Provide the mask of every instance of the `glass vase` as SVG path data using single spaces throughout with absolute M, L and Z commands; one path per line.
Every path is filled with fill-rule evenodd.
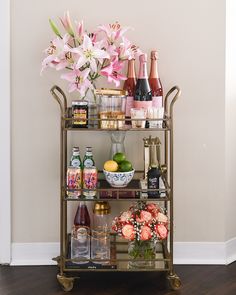
M 111 141 L 110 158 L 111 160 L 115 154 L 119 152 L 126 154 L 125 153 L 124 141 L 125 139 L 126 131 L 112 131 L 114 132 L 109 132 L 110 137 Z
M 130 261 L 129 262 L 129 268 L 143 268 L 141 269 L 153 268 L 155 267 L 155 263 L 156 262 L 151 259 L 155 259 L 156 249 L 155 244 L 154 242 L 149 240 L 147 241 L 141 241 L 133 240 L 135 241 L 130 241 L 128 247 L 128 252 Z

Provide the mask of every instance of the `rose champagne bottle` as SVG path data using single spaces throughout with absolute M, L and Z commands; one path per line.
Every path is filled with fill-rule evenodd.
M 137 78 L 137 83 L 135 88 L 134 105 L 135 108 L 142 108 L 147 109 L 152 106 L 152 95 L 151 90 L 148 79 L 147 70 L 147 56 L 146 54 L 142 54 L 139 58 L 140 62 L 138 80 Z
M 157 51 L 151 51 L 151 66 L 149 78 L 149 83 L 151 88 L 152 94 L 152 106 L 157 108 L 161 108 L 163 105 L 163 90 L 161 81 L 159 77 L 157 64 L 158 56 Z
M 90 218 L 88 210 L 86 205 L 84 201 L 80 201 L 78 206 L 76 214 L 74 218 L 74 224 L 72 229 L 71 242 L 71 258 L 84 259 L 89 259 L 90 257 Z M 82 264 L 86 262 L 81 260 L 74 263 Z
M 136 82 L 135 63 L 135 59 L 132 59 L 128 61 L 128 63 L 127 80 L 125 80 L 124 87 L 122 88 L 128 92 L 128 95 L 126 100 L 125 115 L 126 119 L 130 119 L 131 117 L 130 111 L 134 106 L 134 97 Z M 131 121 L 127 120 L 125 124 L 130 125 L 131 123 Z
M 86 227 L 89 231 L 90 225 L 90 218 L 88 210 L 86 205 L 84 201 L 80 201 L 77 209 L 76 214 L 74 218 L 74 226 L 78 228 L 81 227 Z

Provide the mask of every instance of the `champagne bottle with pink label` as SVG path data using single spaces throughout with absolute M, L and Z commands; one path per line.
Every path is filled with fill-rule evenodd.
M 129 119 L 131 118 L 130 110 L 134 107 L 134 96 L 136 83 L 135 64 L 135 59 L 132 59 L 128 61 L 128 63 L 127 80 L 125 80 L 124 87 L 122 88 L 128 92 L 128 95 L 126 101 L 125 115 L 126 119 Z M 126 123 L 126 124 L 130 125 L 131 123 L 131 121 L 127 120 Z
M 152 106 L 152 95 L 151 90 L 148 79 L 147 70 L 147 54 L 141 54 L 139 58 L 140 64 L 139 69 L 139 73 L 136 86 L 135 88 L 134 105 L 135 108 L 142 108 L 147 109 Z
M 151 52 L 151 66 L 149 78 L 149 82 L 152 92 L 152 106 L 157 108 L 161 108 L 163 105 L 163 90 L 162 85 L 158 72 L 157 59 L 158 61 L 158 55 L 156 50 L 152 51 Z

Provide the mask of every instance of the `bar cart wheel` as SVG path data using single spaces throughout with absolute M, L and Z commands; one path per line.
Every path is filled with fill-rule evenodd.
M 175 274 L 169 274 L 168 273 L 167 278 L 169 282 L 170 288 L 173 290 L 178 290 L 181 286 L 182 285 L 181 282 L 180 278 Z
M 73 288 L 74 282 L 74 278 L 68 277 L 61 275 L 58 274 L 57 277 L 58 282 L 59 282 L 62 287 L 63 290 L 67 292 L 71 291 Z

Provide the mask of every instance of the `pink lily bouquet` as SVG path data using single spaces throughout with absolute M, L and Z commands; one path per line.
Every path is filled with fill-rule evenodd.
M 119 23 L 104 25 L 99 25 L 92 33 L 88 33 L 84 28 L 83 21 L 77 22 L 73 25 L 67 11 L 60 20 L 66 32 L 64 36 L 53 21 L 49 20 L 52 29 L 56 36 L 50 43 L 50 46 L 44 51 L 46 55 L 42 62 L 42 71 L 50 66 L 58 71 L 64 71 L 60 78 L 67 80 L 69 84 L 68 92 L 78 91 L 82 99 L 86 96 L 88 89 L 95 89 L 95 82 L 99 77 L 103 77 L 107 78 L 108 82 L 114 82 L 116 87 L 120 86 L 120 81 L 127 78 L 121 73 L 125 60 L 129 60 L 134 58 L 141 53 L 138 48 L 129 41 L 124 35 L 129 28 L 127 27 L 122 28 Z

